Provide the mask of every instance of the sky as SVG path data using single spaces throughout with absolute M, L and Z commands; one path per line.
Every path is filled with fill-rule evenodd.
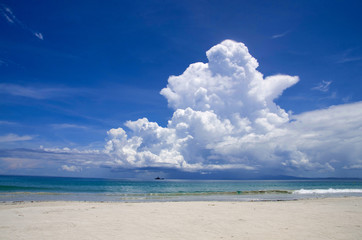
M 362 30 L 361 1 L 163 1 L 93 1 L 50 1 L 0 0 L 0 175 L 28 175 L 151 179 L 159 175 L 166 178 L 227 179 L 265 178 L 279 176 L 312 177 L 362 177 Z

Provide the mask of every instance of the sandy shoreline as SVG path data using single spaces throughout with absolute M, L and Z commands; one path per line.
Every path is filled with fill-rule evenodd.
M 75 239 L 79 240 L 86 239 L 169 239 L 209 239 L 362 239 L 362 198 L 351 197 L 347 198 L 313 199 L 307 200 L 272 202 L 163 202 L 141 203 L 101 202 L 36 202 L 0 203 L 0 239 Z

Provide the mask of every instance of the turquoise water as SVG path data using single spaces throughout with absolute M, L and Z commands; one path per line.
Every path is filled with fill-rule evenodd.
M 340 197 L 347 196 L 362 196 L 362 180 L 248 180 L 232 181 L 170 180 L 146 181 L 103 179 L 71 178 L 41 177 L 8 176 L 0 176 L 0 201 L 117 201 L 127 201 L 131 202 L 146 201 L 207 201 L 211 200 L 218 201 L 252 201 L 275 200 L 291 200 L 307 198 Z

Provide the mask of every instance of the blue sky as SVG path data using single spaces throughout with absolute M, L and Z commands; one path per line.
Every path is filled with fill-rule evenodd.
M 117 177 L 147 178 L 159 174 L 171 178 L 227 178 L 259 177 L 273 175 L 289 175 L 305 177 L 357 177 L 362 175 L 362 141 L 361 84 L 362 60 L 361 1 L 60 1 L 0 1 L 0 174 Z M 243 77 L 238 75 L 241 68 L 250 72 Z M 258 67 L 254 66 L 252 58 L 257 60 Z M 242 58 L 250 60 L 241 63 Z M 233 68 L 235 62 L 240 68 Z

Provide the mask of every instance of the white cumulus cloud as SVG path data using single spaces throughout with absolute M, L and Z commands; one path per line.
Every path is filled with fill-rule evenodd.
M 256 171 L 260 173 L 270 171 L 285 174 L 332 172 L 347 166 L 355 167 L 355 160 L 362 157 L 362 103 L 347 104 L 314 111 L 292 116 L 274 102 L 284 91 L 299 81 L 298 76 L 278 75 L 265 77 L 257 70 L 258 62 L 249 52 L 245 45 L 231 40 L 226 40 L 207 51 L 208 63 L 195 63 L 190 65 L 182 75 L 169 77 L 167 87 L 161 90 L 161 94 L 166 98 L 170 107 L 174 109 L 173 115 L 165 128 L 145 118 L 125 123 L 126 128 L 109 129 L 105 153 L 111 157 L 107 165 L 130 168 L 139 167 L 167 167 L 188 170 L 215 169 L 228 169 L 232 168 Z

